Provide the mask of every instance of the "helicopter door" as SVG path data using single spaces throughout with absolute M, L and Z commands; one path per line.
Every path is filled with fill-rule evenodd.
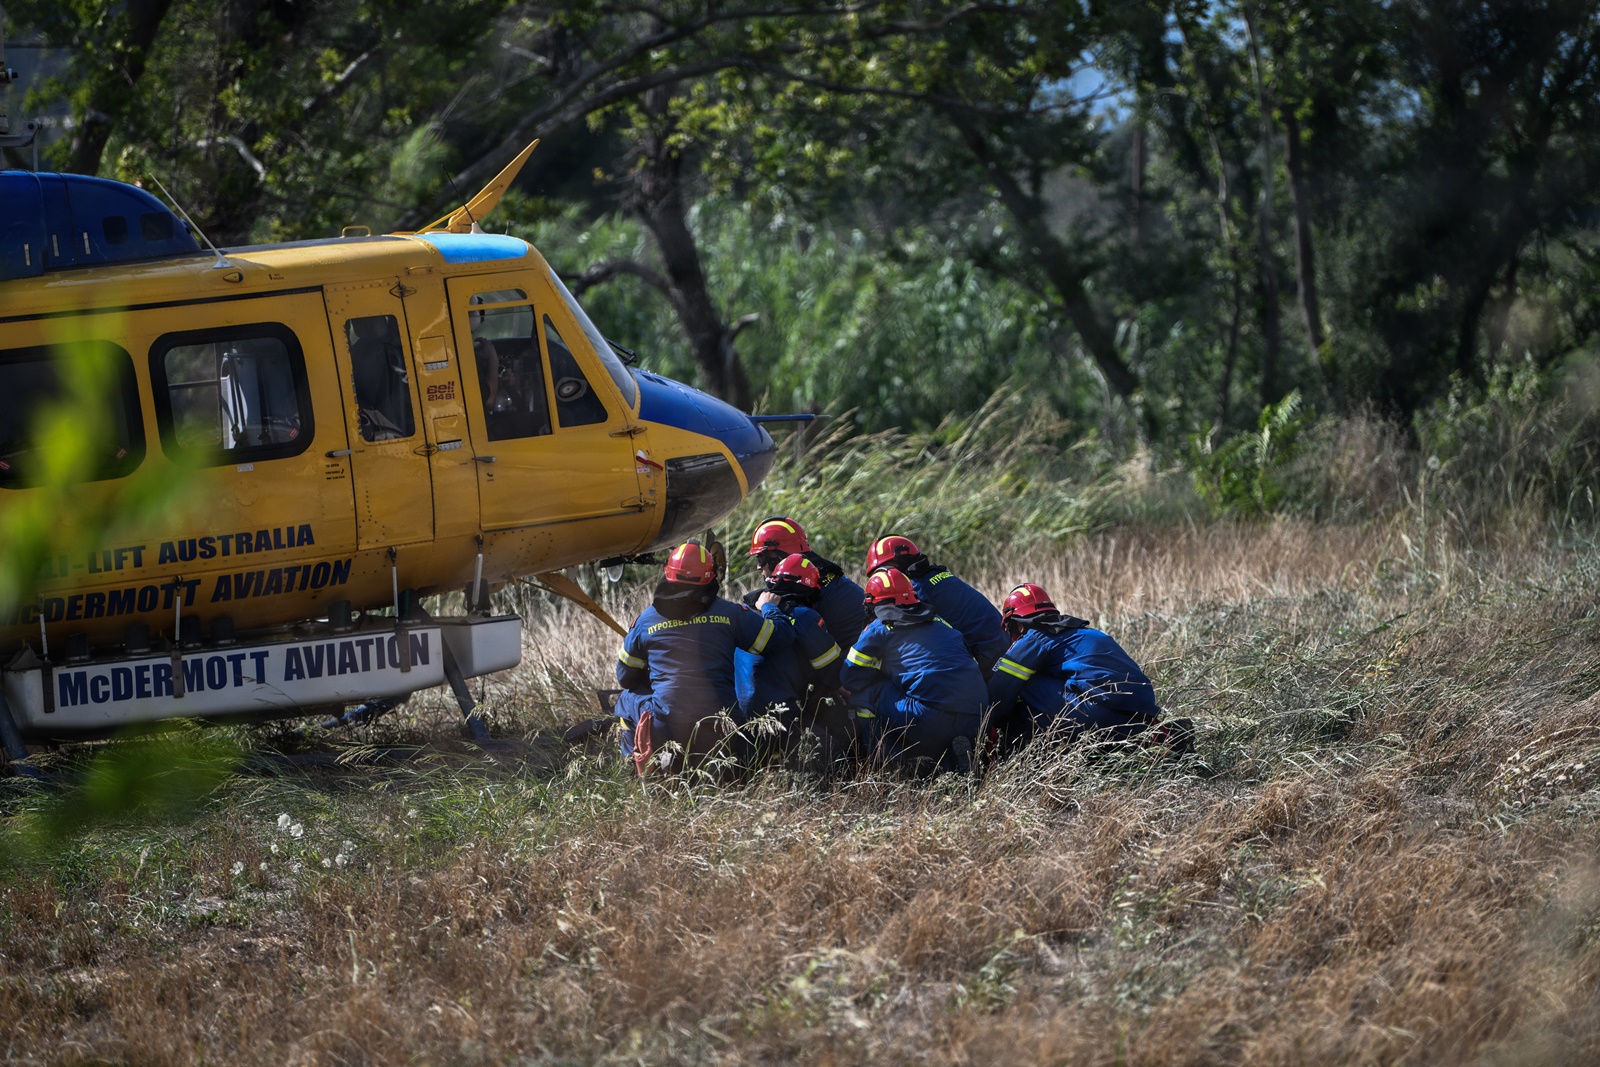
M 412 357 L 403 302 L 389 292 L 399 284 L 393 279 L 356 285 L 324 287 L 349 430 L 349 462 L 356 509 L 358 542 L 361 549 L 432 540 L 434 532 L 433 491 L 428 447 L 421 433 Z
M 626 434 L 630 414 L 597 364 L 587 368 L 577 355 L 588 356 L 585 336 L 571 320 L 564 304 L 537 285 L 539 278 L 526 273 L 449 279 L 448 286 L 463 353 L 472 352 L 479 394 L 468 403 L 469 426 L 478 463 L 480 504 L 484 529 L 497 530 L 575 523 L 562 541 L 602 553 L 631 549 L 641 540 L 638 517 L 642 507 L 632 439 Z

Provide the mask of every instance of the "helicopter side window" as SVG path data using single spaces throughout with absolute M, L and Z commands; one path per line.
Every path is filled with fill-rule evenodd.
M 596 354 L 620 391 L 625 403 L 631 408 L 637 404 L 639 399 L 638 385 L 629 370 L 620 360 L 608 342 L 558 276 L 546 266 L 549 280 L 563 300 Z
M 169 452 L 201 451 L 215 454 L 215 462 L 276 458 L 304 452 L 312 435 L 311 409 L 302 350 L 293 332 L 281 324 L 266 323 L 164 335 L 152 348 L 151 363 L 164 444 Z
M 543 363 L 535 333 L 535 317 L 530 303 L 508 303 L 528 299 L 522 290 L 502 290 L 477 293 L 470 302 L 468 315 L 489 440 L 506 440 L 551 434 L 552 429 L 545 385 Z
M 397 319 L 392 315 L 353 318 L 347 321 L 345 329 L 352 365 L 352 382 L 358 413 L 359 430 L 364 440 L 371 442 L 411 437 L 415 432 L 409 380 Z
M 606 408 L 591 386 L 572 353 L 563 341 L 550 318 L 546 315 L 543 320 L 560 425 L 564 428 L 602 423 L 608 419 Z
M 103 480 L 125 476 L 141 464 L 144 454 L 144 430 L 131 358 L 125 350 L 107 341 L 0 350 L 0 488 L 23 488 L 51 475 L 78 480 Z M 53 449 L 65 456 L 79 455 L 80 463 L 63 470 L 45 454 Z M 86 448 L 62 435 L 86 438 Z

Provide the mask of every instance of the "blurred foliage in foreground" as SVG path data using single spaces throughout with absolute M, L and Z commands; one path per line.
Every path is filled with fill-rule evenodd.
M 121 377 L 105 346 L 76 335 L 75 320 L 69 316 L 59 325 L 51 359 L 37 372 L 28 420 L 18 439 L 2 442 L 10 480 L 0 517 L 0 616 L 12 616 L 23 599 L 34 592 L 44 561 L 115 541 L 153 516 L 173 513 L 190 505 L 188 472 L 205 459 L 196 453 L 164 464 L 141 463 L 131 474 L 107 478 L 107 471 L 121 471 L 130 441 L 118 436 Z M 195 771 L 195 763 L 213 765 L 215 741 L 189 746 L 168 737 L 161 752 L 135 745 L 114 747 L 99 756 L 48 819 L 0 828 L 0 866 L 87 823 L 155 808 L 176 810 L 187 806 L 217 783 L 215 773 Z M 5 767 L 7 753 L 0 749 L 0 767 Z
M 30 811 L 0 823 L 0 873 L 8 867 L 51 862 L 52 852 L 67 843 L 107 827 L 170 824 L 201 816 L 205 800 L 234 773 L 242 754 L 237 738 L 228 732 L 188 723 L 164 727 L 157 732 L 130 733 L 113 744 L 91 749 L 88 759 L 73 767 L 70 779 L 58 783 L 44 802 L 33 805 Z

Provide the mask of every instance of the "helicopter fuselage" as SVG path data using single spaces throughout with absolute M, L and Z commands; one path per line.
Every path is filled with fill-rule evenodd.
M 359 636 L 363 612 L 403 615 L 416 599 L 467 588 L 473 608 L 485 587 L 590 561 L 639 554 L 701 532 L 731 511 L 770 469 L 774 443 L 759 423 L 707 394 L 623 363 L 541 255 L 519 238 L 481 233 L 432 233 L 344 238 L 100 263 L 0 280 L 0 509 L 44 492 L 51 443 L 30 422 L 41 410 L 71 401 L 66 368 L 90 360 L 105 397 L 90 419 L 90 461 L 73 490 L 87 509 L 116 509 L 138 479 L 176 483 L 173 506 L 109 526 L 114 533 L 89 536 L 64 527 L 31 592 L 0 608 L 0 663 L 27 649 L 47 665 L 35 695 L 7 674 L 7 691 L 27 736 L 72 735 L 72 707 L 96 705 L 91 683 L 108 694 L 81 729 L 102 731 L 136 706 L 171 711 L 153 697 L 112 701 L 112 682 L 62 681 L 74 666 L 177 652 L 176 661 L 321 638 L 303 627 L 315 619 Z M 225 670 L 241 698 L 202 715 L 261 710 L 260 686 L 283 682 L 248 654 Z M 129 224 L 81 221 L 66 238 L 88 251 Z M 384 633 L 366 652 L 368 663 L 395 670 Z M 127 683 L 148 694 L 161 690 L 158 673 Z

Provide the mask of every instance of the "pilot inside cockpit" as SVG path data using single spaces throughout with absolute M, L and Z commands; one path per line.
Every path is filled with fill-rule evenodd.
M 534 331 L 534 316 L 530 304 L 469 309 L 468 315 L 489 440 L 514 439 L 551 434 L 551 427 L 542 360 Z M 476 294 L 470 302 L 475 305 L 527 299 L 519 289 Z
M 497 349 L 492 340 L 484 335 L 487 312 L 480 310 L 469 311 L 469 321 L 473 339 L 474 352 L 486 415 L 504 411 L 500 392 L 501 366 Z M 475 305 L 483 302 L 484 294 L 476 294 L 471 301 Z

